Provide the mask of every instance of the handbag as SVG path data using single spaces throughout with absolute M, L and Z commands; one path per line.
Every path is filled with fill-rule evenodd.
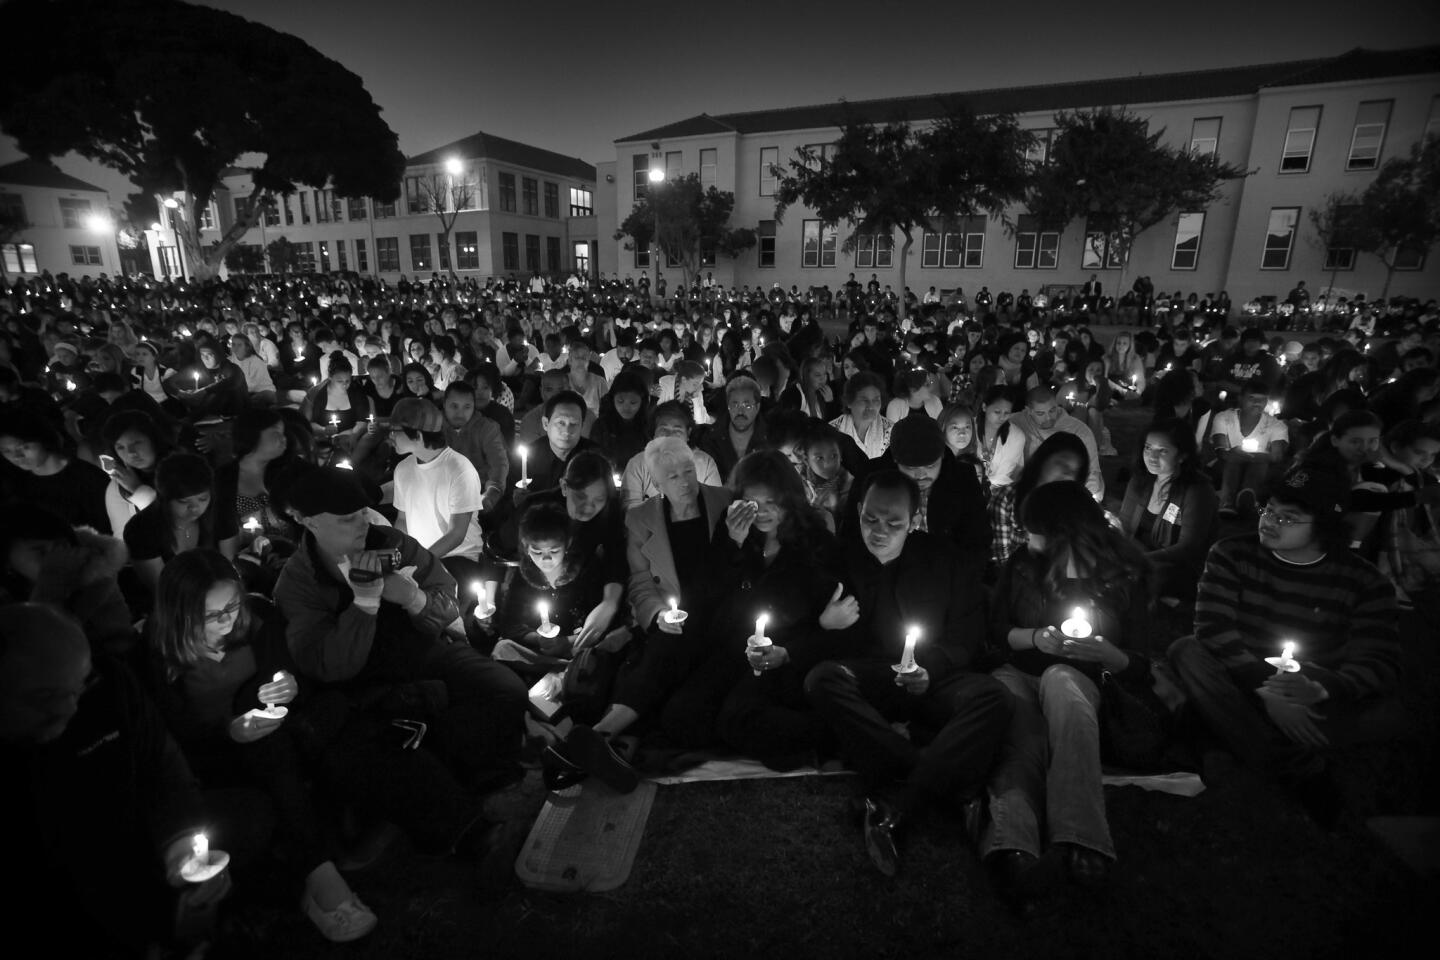
M 1150 772 L 1164 765 L 1164 755 L 1169 733 L 1170 713 L 1154 690 L 1151 671 L 1147 667 L 1143 681 L 1125 682 L 1109 671 L 1101 672 L 1099 722 L 1102 762 L 1129 770 Z
M 612 631 L 599 643 L 586 647 L 575 654 L 565 670 L 562 681 L 560 698 L 566 715 L 575 722 L 590 724 L 601 718 L 610 703 L 612 688 L 621 663 L 625 657 L 625 646 L 632 637 L 628 628 L 622 627 Z

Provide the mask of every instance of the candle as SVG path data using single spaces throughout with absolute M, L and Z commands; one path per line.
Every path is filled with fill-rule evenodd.
M 201 866 L 208 865 L 209 857 L 209 843 L 207 835 L 202 832 L 194 835 L 192 843 L 192 858 Z
M 768 614 L 761 613 L 757 618 L 754 633 L 747 640 L 747 653 L 751 651 L 763 651 L 774 645 L 773 641 L 764 634 L 765 627 L 768 622 Z M 756 669 L 752 671 L 757 678 L 761 675 L 762 670 Z
M 369 424 L 373 426 L 375 424 L 376 420 L 375 414 L 371 413 L 367 418 Z
M 915 648 L 920 636 L 920 629 L 912 625 L 906 632 L 901 660 L 893 668 L 897 674 L 906 674 L 915 672 L 918 668 L 915 659 Z
M 522 476 L 517 485 L 522 488 L 528 486 L 529 482 L 528 473 L 528 447 L 524 445 L 519 445 L 517 449 L 520 457 L 522 470 Z
M 341 459 L 336 465 L 338 469 L 353 470 L 352 462 L 348 459 Z
M 1092 634 L 1092 627 L 1085 609 L 1077 606 L 1071 611 L 1071 617 L 1061 623 L 1061 632 L 1067 637 L 1077 639 L 1089 638 Z
M 1260 450 L 1260 441 L 1255 438 L 1247 437 L 1242 439 L 1241 448 L 1243 452 L 1250 453 L 1258 453 Z
M 195 389 L 199 389 L 200 373 L 197 371 L 193 373 L 195 384 Z
M 1301 664 L 1293 658 L 1298 645 L 1293 641 L 1288 640 L 1283 642 L 1281 656 L 1266 658 L 1267 664 L 1275 667 L 1277 676 L 1287 673 L 1300 672 Z
M 669 601 L 670 608 L 661 615 L 664 621 L 671 624 L 683 624 L 688 617 L 688 612 L 679 608 L 677 597 L 671 597 Z
M 554 638 L 559 632 L 559 626 L 549 621 L 549 604 L 545 601 L 541 601 L 536 605 L 541 618 L 541 623 L 537 629 L 537 633 L 546 638 Z
M 622 485 L 622 477 L 620 473 L 612 473 L 612 480 L 614 485 L 618 490 Z
M 263 525 L 257 517 L 253 515 L 244 522 L 243 527 L 248 533 L 257 534 L 261 531 Z
M 312 375 L 310 378 L 310 383 L 312 387 L 318 385 L 318 377 Z
M 476 604 L 474 612 L 475 619 L 482 621 L 487 620 L 495 613 L 495 608 L 489 599 L 487 587 L 483 581 L 477 580 L 471 583 L 470 587 L 476 598 Z
M 66 377 L 65 384 L 65 389 L 68 391 L 74 391 L 76 388 L 76 384 L 74 380 Z
M 1228 393 L 1224 390 L 1219 391 L 1219 399 L 1222 401 L 1226 400 Z
M 1266 404 L 1266 412 L 1272 416 L 1275 416 L 1279 414 L 1281 410 L 1281 402 L 1278 400 L 1273 400 Z

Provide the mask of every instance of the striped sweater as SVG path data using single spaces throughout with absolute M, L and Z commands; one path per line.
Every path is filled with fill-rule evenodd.
M 1211 549 L 1197 590 L 1195 637 L 1219 657 L 1242 685 L 1255 688 L 1274 671 L 1263 658 L 1279 655 L 1283 641 L 1294 639 L 1304 675 L 1322 684 L 1333 699 L 1353 700 L 1390 693 L 1396 682 L 1399 656 L 1398 611 L 1393 584 L 1367 561 L 1347 551 L 1334 551 L 1312 565 L 1297 565 L 1282 561 L 1250 535 L 1221 540 Z

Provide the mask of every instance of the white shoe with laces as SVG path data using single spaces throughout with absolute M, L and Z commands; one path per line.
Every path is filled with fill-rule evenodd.
M 331 942 L 349 942 L 360 938 L 370 933 L 378 923 L 378 917 L 354 894 L 333 910 L 325 911 L 316 902 L 313 896 L 307 893 L 302 899 L 301 906 L 306 915 L 324 937 Z

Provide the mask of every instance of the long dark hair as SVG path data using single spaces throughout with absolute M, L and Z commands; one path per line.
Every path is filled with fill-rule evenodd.
M 159 463 L 172 452 L 171 440 L 149 414 L 135 410 L 122 410 L 107 418 L 101 429 L 101 437 L 105 453 L 116 458 L 115 444 L 122 435 L 132 431 L 140 434 L 150 441 L 156 455 L 156 466 L 147 472 L 136 471 L 147 481 L 152 481 Z
M 777 538 L 782 546 L 798 548 L 804 556 L 811 557 L 814 550 L 830 535 L 821 512 L 810 505 L 803 481 L 795 468 L 779 450 L 764 450 L 749 454 L 738 462 L 731 474 L 729 486 L 738 498 L 747 486 L 764 486 L 776 496 L 784 516 L 777 530 Z M 752 527 L 751 537 L 760 536 Z
M 1155 481 L 1145 464 L 1144 457 L 1144 439 L 1151 434 L 1162 434 L 1177 450 L 1177 469 L 1171 480 L 1171 491 L 1183 490 L 1200 479 L 1202 467 L 1193 428 L 1182 418 L 1158 419 L 1151 423 L 1141 435 L 1141 445 L 1136 454 L 1132 469 L 1134 476 L 1150 479 L 1147 488 Z
M 1146 582 L 1151 566 L 1137 543 L 1110 525 L 1103 509 L 1080 482 L 1060 481 L 1036 487 L 1025 499 L 1019 515 L 1026 530 L 1046 538 L 1046 570 L 1041 580 L 1052 597 L 1060 594 L 1072 562 L 1078 576 L 1095 584 L 1099 593 L 1114 589 L 1132 589 Z
M 1076 455 L 1080 461 L 1079 477 L 1088 477 L 1090 466 L 1088 449 L 1079 437 L 1070 433 L 1058 432 L 1043 441 L 1027 460 L 1015 485 L 1014 508 L 1018 517 L 1025 499 L 1038 487 L 1041 474 L 1047 462 L 1059 453 L 1070 453 Z
M 240 576 L 230 561 L 214 549 L 194 549 L 179 554 L 164 566 L 157 585 L 155 606 L 151 622 L 151 634 L 156 650 L 164 661 L 167 677 L 173 680 L 205 656 L 205 599 L 208 592 L 220 583 L 234 583 L 240 591 L 242 605 L 229 637 L 248 638 L 250 626 L 248 603 Z
M 156 472 L 156 484 L 157 495 L 155 506 L 161 517 L 166 538 L 176 550 L 180 545 L 176 542 L 172 506 L 177 501 L 204 493 L 210 494 L 210 502 L 205 512 L 197 521 L 201 535 L 196 539 L 201 543 L 214 543 L 215 518 L 218 508 L 213 471 L 206 459 L 194 453 L 176 452 L 159 462 Z
M 652 398 L 643 375 L 631 370 L 621 370 L 616 376 L 610 388 L 601 400 L 597 421 L 604 424 L 612 436 L 628 431 L 634 431 L 641 435 L 647 435 Z M 642 401 L 634 419 L 626 422 L 615 408 L 614 397 L 623 393 L 638 395 Z

